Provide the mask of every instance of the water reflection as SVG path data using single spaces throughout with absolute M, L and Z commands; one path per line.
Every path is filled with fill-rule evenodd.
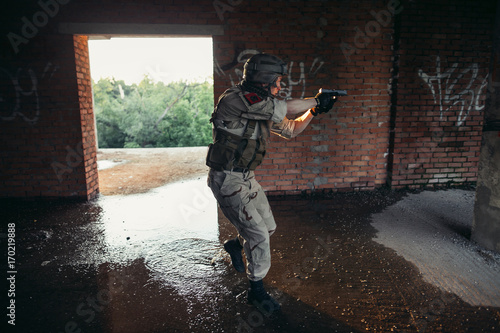
M 102 275 L 109 274 L 114 283 L 102 288 L 109 288 L 111 302 L 106 316 L 108 329 L 113 332 L 135 332 L 143 330 L 152 331 L 159 329 L 156 324 L 170 322 L 179 329 L 186 329 L 199 325 L 193 322 L 217 315 L 217 294 L 230 294 L 222 280 L 226 269 L 224 265 L 214 266 L 214 260 L 223 258 L 222 248 L 219 241 L 216 201 L 206 184 L 206 180 L 201 178 L 173 184 L 158 188 L 144 194 L 102 197 L 98 202 L 102 210 L 100 220 L 103 226 L 104 241 L 108 255 L 107 262 L 120 265 L 118 269 L 100 271 Z M 151 318 L 151 313 L 170 318 L 167 322 L 164 317 L 159 321 L 137 324 L 137 317 Z M 127 277 L 134 276 L 133 282 Z M 202 299 L 205 304 L 200 308 Z M 194 312 L 196 316 L 187 315 Z
M 98 204 L 102 207 L 101 222 L 103 223 L 105 243 L 112 262 L 124 262 L 138 258 L 145 258 L 153 255 L 164 248 L 166 244 L 182 239 L 202 239 L 211 242 L 218 241 L 217 208 L 215 199 L 206 184 L 206 180 L 201 178 L 163 186 L 147 193 L 124 196 L 104 196 L 100 198 Z

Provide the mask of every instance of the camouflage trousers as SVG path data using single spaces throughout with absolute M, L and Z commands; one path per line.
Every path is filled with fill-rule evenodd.
M 261 186 L 255 179 L 253 170 L 247 173 L 227 171 L 220 171 L 210 170 L 208 178 L 208 185 L 211 189 L 223 213 L 235 227 L 238 233 L 238 237 L 244 249 L 247 261 L 247 275 L 250 280 L 255 281 L 261 280 L 265 277 L 271 266 L 270 243 L 270 237 L 274 232 L 276 228 L 276 224 L 266 196 Z

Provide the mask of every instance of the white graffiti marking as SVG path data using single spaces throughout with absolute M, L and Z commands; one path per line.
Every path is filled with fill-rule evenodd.
M 287 99 L 291 98 L 292 92 L 294 87 L 299 87 L 301 90 L 301 94 L 298 98 L 304 98 L 306 87 L 306 77 L 305 62 L 299 62 L 297 67 L 294 61 L 290 61 L 288 64 L 288 74 L 282 81 L 282 88 L 278 95 L 280 98 Z M 237 60 L 238 64 L 242 64 L 246 62 L 247 59 L 253 55 L 261 53 L 260 51 L 252 49 L 248 49 L 243 51 L 238 55 Z M 325 63 L 318 57 L 313 60 L 313 62 L 308 73 L 310 77 L 316 75 L 323 65 Z M 229 73 L 229 78 L 233 86 L 240 82 L 243 76 L 243 69 L 238 67 L 234 69 L 234 78 L 233 73 Z M 216 59 L 215 61 L 215 70 L 216 74 L 222 77 L 226 75 Z
M 419 77 L 424 81 L 432 93 L 435 104 L 439 105 L 440 111 L 440 120 L 443 120 L 444 113 L 450 111 L 458 111 L 456 126 L 462 126 L 472 110 L 479 111 L 485 107 L 481 103 L 481 97 L 488 83 L 488 75 L 484 78 L 478 77 L 479 67 L 477 63 L 474 63 L 460 71 L 458 69 L 458 63 L 455 63 L 443 73 L 441 73 L 441 60 L 439 55 L 436 60 L 436 75 L 430 76 L 421 69 L 418 72 Z M 463 90 L 457 91 L 455 86 L 460 83 L 466 80 L 466 84 Z M 479 81 L 479 86 L 475 85 L 476 81 Z M 467 82 L 466 76 L 467 74 L 469 77 Z
M 227 12 L 233 12 L 235 11 L 235 7 L 240 5 L 244 1 L 242 0 L 227 0 L 227 4 L 223 1 L 219 0 L 214 0 L 213 2 L 213 6 L 218 16 L 221 21 L 224 21 L 224 13 Z
M 37 89 L 37 77 L 31 69 L 28 70 L 18 69 L 14 76 L 7 71 L 0 68 L 0 75 L 5 83 L 6 80 L 11 83 L 10 89 L 14 91 L 14 92 L 11 96 L 7 97 L 8 93 L 3 96 L 0 96 L 0 103 L 2 112 L 1 119 L 5 121 L 9 121 L 14 120 L 17 116 L 21 116 L 26 122 L 36 123 L 39 117 L 39 109 Z M 33 97 L 35 101 L 35 109 L 32 115 L 26 115 L 20 111 L 22 98 L 27 98 L 29 97 Z M 20 80 L 23 76 L 27 78 L 27 80 L 30 84 L 24 87 L 20 84 Z
M 13 74 L 4 68 L 0 68 L 0 82 L 4 82 L 7 84 L 6 89 L 2 89 L 0 96 L 0 120 L 5 121 L 11 121 L 19 116 L 25 121 L 32 124 L 36 124 L 39 119 L 40 109 L 40 105 L 38 93 L 39 80 L 33 69 L 26 69 L 20 68 Z M 42 75 L 39 79 L 43 80 L 50 80 L 55 71 L 58 69 L 58 66 L 54 67 L 49 61 L 45 67 Z

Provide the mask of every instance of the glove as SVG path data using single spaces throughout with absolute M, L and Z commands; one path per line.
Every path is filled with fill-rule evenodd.
M 330 100 L 328 101 L 326 105 L 322 106 L 321 105 L 319 102 L 317 106 L 311 110 L 311 113 L 314 115 L 312 116 L 317 116 L 318 114 L 325 113 L 329 112 L 332 108 L 336 101 L 336 98 L 333 98 L 333 96 L 330 96 Z M 317 95 L 317 96 L 321 94 L 321 93 Z M 325 95 L 327 94 L 322 94 Z
M 319 92 L 315 97 L 315 99 L 317 103 L 317 107 L 323 108 L 327 108 L 327 107 L 331 108 L 333 105 L 332 103 L 330 107 L 330 104 L 334 95 L 329 93 L 323 93 L 321 88 Z

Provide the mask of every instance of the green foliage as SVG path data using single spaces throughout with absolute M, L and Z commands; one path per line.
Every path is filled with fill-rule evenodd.
M 190 84 L 183 82 L 177 82 L 166 85 L 162 82 L 154 83 L 147 76 L 138 84 L 127 85 L 123 80 L 107 79 L 100 79 L 97 83 L 93 81 L 94 102 L 99 148 L 175 147 L 206 146 L 211 142 L 211 126 L 209 120 L 214 106 L 213 93 L 213 85 L 207 82 Z

